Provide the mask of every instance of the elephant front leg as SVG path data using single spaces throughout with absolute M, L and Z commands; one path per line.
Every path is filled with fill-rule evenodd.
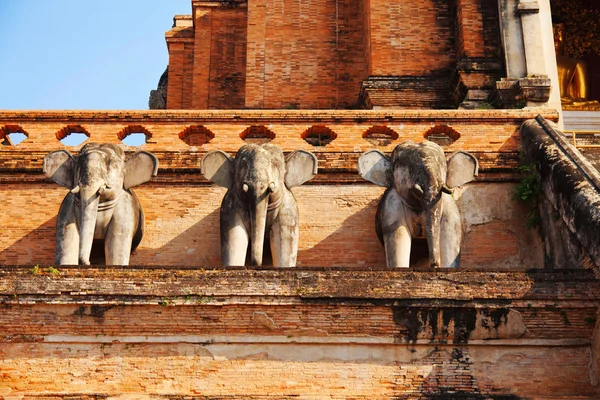
M 58 265 L 78 265 L 79 245 L 79 240 L 80 240 L 78 228 L 75 222 L 72 222 L 57 228 L 56 254 L 55 261 Z
M 440 240 L 441 262 L 441 267 L 446 268 L 458 268 L 460 265 L 460 252 L 462 233 L 462 225 L 459 211 L 455 201 L 449 194 L 442 195 L 443 207 L 440 229 Z
M 412 240 L 412 237 L 408 228 L 404 225 L 400 225 L 394 230 L 383 235 L 387 266 L 391 268 L 408 268 L 410 265 L 410 256 Z
M 56 232 L 56 240 L 55 263 L 59 265 L 78 265 L 79 261 L 79 244 L 80 240 L 79 229 L 76 220 L 74 199 L 73 195 L 69 194 L 62 203 L 57 217 Z
M 120 265 L 125 266 L 129 265 L 129 262 L 131 251 L 133 237 L 135 230 L 133 226 L 125 226 L 117 224 L 115 226 L 111 226 L 105 238 L 105 265 Z
M 244 266 L 249 242 L 249 237 L 247 231 L 242 223 L 234 224 L 227 226 L 221 225 L 222 232 L 221 233 L 221 250 L 222 266 Z
M 277 218 L 274 222 L 271 229 L 270 240 L 273 263 L 274 267 L 295 267 L 297 262 L 299 227 L 299 222 L 297 206 L 294 199 L 292 197 L 282 205 Z
M 220 222 L 221 252 L 221 261 L 223 266 L 244 266 L 249 243 L 249 231 L 250 219 L 247 210 L 240 209 L 234 198 L 232 192 L 228 191 L 223 200 L 221 205 Z
M 410 256 L 412 240 L 412 234 L 410 228 L 410 224 L 414 218 L 412 211 L 406 206 L 398 194 L 395 190 L 388 190 L 384 195 L 378 209 L 376 220 L 376 225 L 380 227 L 384 246 L 387 266 L 390 268 L 408 268 L 410 265 Z
M 104 237 L 105 265 L 129 265 L 130 256 L 132 249 L 133 238 L 138 228 L 139 224 L 144 222 L 140 218 L 139 206 L 138 200 L 128 193 L 123 193 L 120 202 L 115 206 L 114 210 L 99 211 L 97 217 L 96 234 L 95 239 L 101 239 L 103 234 L 100 232 L 105 232 Z

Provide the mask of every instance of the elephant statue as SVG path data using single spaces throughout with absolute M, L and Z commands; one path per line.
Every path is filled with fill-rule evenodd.
M 296 201 L 290 189 L 300 185 L 316 175 L 318 166 L 316 157 L 310 152 L 298 150 L 285 157 L 283 153 L 278 147 L 268 144 L 259 145 L 247 144 L 239 149 L 234 160 L 225 152 L 216 150 L 208 153 L 201 159 L 201 170 L 204 177 L 218 185 L 228 189 L 222 201 L 220 215 L 221 249 L 222 263 L 226 266 L 241 266 L 245 264 L 247 252 L 250 248 L 250 265 L 261 266 L 263 262 L 263 250 L 265 235 L 269 235 L 273 265 L 277 267 L 294 267 L 296 263 L 299 228 L 299 216 Z
M 126 159 L 124 151 L 117 145 L 89 143 L 82 148 L 77 157 L 64 150 L 54 151 L 45 157 L 43 163 L 43 173 L 56 183 L 71 190 L 61 204 L 57 218 L 56 231 L 56 263 L 62 265 L 89 265 L 93 240 L 104 240 L 105 265 L 128 265 L 131 252 L 139 245 L 143 234 L 144 215 L 139 200 L 131 188 L 148 181 L 158 173 L 158 161 L 153 154 L 143 151 L 137 152 Z
M 460 214 L 452 195 L 455 188 L 473 180 L 478 173 L 478 160 L 468 152 L 458 151 L 449 156 L 447 161 L 441 146 L 427 140 L 418 144 L 407 140 L 396 147 L 390 158 L 376 150 L 367 151 L 359 158 L 358 165 L 359 174 L 368 181 L 387 188 L 379 204 L 376 215 L 376 232 L 385 249 L 387 265 L 392 268 L 409 267 L 412 237 L 426 237 L 429 251 L 429 263 L 431 267 L 459 267 L 462 230 Z

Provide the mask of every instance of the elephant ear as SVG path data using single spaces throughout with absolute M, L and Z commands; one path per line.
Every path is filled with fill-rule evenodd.
M 447 174 L 446 183 L 449 188 L 461 186 L 473 180 L 478 174 L 478 160 L 471 154 L 464 151 L 457 151 L 448 157 L 447 164 Z
M 123 185 L 125 189 L 137 186 L 150 180 L 157 175 L 158 169 L 158 159 L 151 153 L 144 151 L 140 151 L 135 153 L 130 157 L 126 159 L 125 164 L 124 178 Z
M 285 184 L 288 189 L 298 186 L 311 179 L 317 174 L 318 168 L 318 161 L 315 155 L 310 152 L 302 150 L 298 150 L 289 154 L 286 158 L 286 171 L 284 181 Z
M 391 169 L 391 162 L 389 157 L 377 150 L 369 150 L 360 156 L 358 163 L 358 169 L 359 175 L 368 181 L 380 186 L 386 187 L 390 187 L 391 183 L 389 177 L 389 172 Z
M 75 159 L 67 150 L 59 150 L 50 153 L 45 156 L 43 163 L 43 171 L 45 175 L 58 184 L 69 189 L 74 189 L 74 175 Z
M 204 155 L 201 161 L 201 172 L 205 178 L 222 187 L 229 189 L 233 188 L 234 178 L 234 160 L 226 153 L 219 150 L 215 150 Z

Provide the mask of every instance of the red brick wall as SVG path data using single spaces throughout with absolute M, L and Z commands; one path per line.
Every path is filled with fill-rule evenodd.
M 364 26 L 362 7 L 359 1 L 346 2 L 337 0 L 313 0 L 298 2 L 279 2 L 272 0 L 249 2 L 248 19 L 248 54 L 246 94 L 246 108 L 343 108 L 356 103 L 361 82 L 364 77 L 363 35 Z
M 599 391 L 590 375 L 590 338 L 593 332 L 599 288 L 591 270 L 538 271 L 465 270 L 411 271 L 332 269 L 203 269 L 147 267 L 135 268 L 104 268 L 60 267 L 52 273 L 44 266 L 10 267 L 0 267 L 0 396 L 63 398 L 80 394 L 104 398 L 114 394 L 160 395 L 178 399 L 185 395 L 201 398 L 234 396 L 255 399 L 285 398 L 289 396 L 368 399 L 423 398 L 453 394 L 482 398 L 504 395 L 523 397 L 597 398 Z
M 484 27 L 482 19 L 481 0 L 457 0 L 457 20 L 458 46 L 461 56 L 466 57 L 483 57 L 486 53 L 483 45 L 485 43 L 484 36 Z
M 201 345 L 188 343 L 132 344 L 118 342 L 103 344 L 73 343 L 69 344 L 25 343 L 3 345 L 0 349 L 0 367 L 7 366 L 0 385 L 2 393 L 17 395 L 27 393 L 27 398 L 60 399 L 86 394 L 103 398 L 127 393 L 131 397 L 150 395 L 178 399 L 241 398 L 253 400 L 309 398 L 348 399 L 425 399 L 450 393 L 484 398 L 512 394 L 526 398 L 597 398 L 599 392 L 589 384 L 589 349 L 585 347 L 516 348 L 505 346 L 464 349 L 447 346 L 419 346 L 410 349 L 405 346 L 328 345 L 274 344 L 250 344 L 240 347 L 233 345 Z M 308 362 L 297 360 L 321 353 L 323 358 Z M 363 354 L 364 360 L 346 360 L 351 354 Z
M 182 108 L 183 102 L 183 94 L 184 90 L 183 85 L 184 80 L 185 46 L 185 42 L 174 42 L 169 45 L 169 76 L 167 98 L 167 108 L 171 109 L 178 108 Z
M 131 259 L 131 265 L 179 265 L 202 266 L 220 265 L 219 206 L 226 189 L 204 185 L 179 183 L 175 186 L 168 180 L 164 183 L 149 183 L 135 189 L 144 209 L 146 220 L 143 240 Z M 356 267 L 385 266 L 384 250 L 376 238 L 374 225 L 376 208 L 383 189 L 369 184 L 339 186 L 329 185 L 308 185 L 294 189 L 300 211 L 300 231 L 298 265 L 317 266 L 330 266 L 343 265 Z M 538 255 L 542 252 L 538 242 L 524 226 L 526 211 L 512 201 L 510 193 L 513 183 L 500 184 L 479 184 L 465 189 L 465 201 L 459 200 L 465 230 L 462 259 L 464 267 L 518 267 L 524 264 L 530 267 L 541 267 Z M 5 210 L 0 220 L 0 263 L 21 265 L 54 263 L 55 227 L 58 208 L 67 191 L 55 184 L 37 182 L 25 185 L 21 183 L 0 185 L 0 192 L 5 200 Z M 484 216 L 474 215 L 482 211 L 471 208 L 489 201 L 496 202 L 497 206 L 486 209 Z M 36 210 L 34 216 L 24 211 L 30 207 Z M 504 203 L 505 211 L 499 208 Z
M 246 38 L 247 10 L 245 5 L 219 7 L 212 5 L 195 5 L 193 16 L 195 26 L 187 28 L 176 27 L 166 35 L 169 46 L 170 64 L 167 109 L 238 109 L 244 107 L 246 59 Z
M 116 394 L 159 395 L 175 398 L 194 395 L 201 398 L 234 396 L 261 400 L 286 396 L 371 399 L 426 398 L 451 394 L 475 398 L 512 395 L 521 398 L 598 398 L 599 390 L 590 374 L 590 347 L 599 290 L 592 271 L 581 270 L 557 271 L 391 271 L 384 269 L 353 271 L 346 268 L 257 270 L 247 269 L 117 268 L 59 268 L 56 272 L 28 267 L 0 267 L 0 389 L 0 396 L 63 398 L 81 394 L 103 398 Z
M 456 0 L 456 21 L 459 56 L 467 58 L 499 58 L 501 54 L 499 31 L 499 20 L 497 6 L 497 2 L 492 0 Z
M 212 42 L 213 38 L 212 33 L 212 12 L 215 7 L 195 7 L 193 12 L 194 26 L 194 51 L 193 90 L 192 109 L 207 109 L 209 105 L 209 94 L 210 60 Z M 175 105 L 172 107 L 168 105 L 168 109 L 178 109 Z
M 257 2 L 205 3 L 195 1 L 193 10 L 194 28 L 177 27 L 167 33 L 174 81 L 168 83 L 177 93 L 169 96 L 168 109 L 233 109 L 240 108 L 281 109 L 290 108 L 313 109 L 344 108 L 356 106 L 362 83 L 368 76 L 441 77 L 449 78 L 458 58 L 489 59 L 497 63 L 501 56 L 498 13 L 494 0 L 413 1 L 391 2 L 379 0 L 318 0 L 283 2 L 261 0 Z M 497 78 L 495 74 L 488 82 L 462 82 L 468 87 L 489 87 Z M 186 41 L 185 50 L 180 48 L 182 39 Z M 420 92 L 414 96 L 428 96 Z
M 225 7 L 213 8 L 211 21 L 210 62 L 210 70 L 208 98 L 208 109 L 244 109 L 245 103 L 247 28 L 247 7 Z M 202 67 L 198 66 L 196 71 Z
M 453 26 L 455 17 L 451 13 L 448 2 L 443 2 L 432 0 L 417 0 L 392 2 L 384 0 L 370 0 L 371 75 L 384 76 L 419 76 L 428 75 L 436 71 L 450 68 L 455 60 L 454 33 Z

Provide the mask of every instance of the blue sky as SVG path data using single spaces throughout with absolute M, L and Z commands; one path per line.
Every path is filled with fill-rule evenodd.
M 172 27 L 172 19 L 175 14 L 191 14 L 191 0 L 105 0 L 99 1 L 77 0 L 0 0 L 0 80 L 2 87 L 0 98 L 0 109 L 147 109 L 150 90 L 155 89 L 159 79 L 168 63 L 168 54 L 163 34 Z

